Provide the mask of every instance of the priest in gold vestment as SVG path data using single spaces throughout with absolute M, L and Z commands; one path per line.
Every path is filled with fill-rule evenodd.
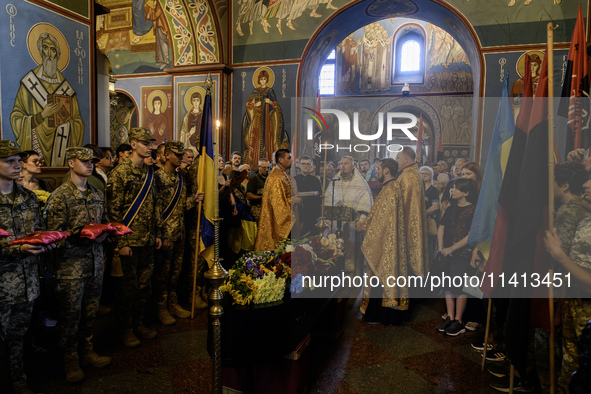
M 400 315 L 393 311 L 403 311 L 408 309 L 408 287 L 396 287 L 387 282 L 388 276 L 397 277 L 402 276 L 406 277 L 408 269 L 407 261 L 406 236 L 403 226 L 405 212 L 402 202 L 402 193 L 400 185 L 395 179 L 398 171 L 398 165 L 394 159 L 388 158 L 380 161 L 378 167 L 379 181 L 383 183 L 383 188 L 377 197 L 371 210 L 363 226 L 366 234 L 361 248 L 367 262 L 367 275 L 378 277 L 383 288 L 365 288 L 360 310 L 365 316 L 365 322 L 377 322 L 385 324 L 398 322 Z
M 397 180 L 401 186 L 405 216 L 404 219 L 404 230 L 406 233 L 406 240 L 409 270 L 409 274 L 425 276 L 429 270 L 428 263 L 429 259 L 428 252 L 428 235 L 424 184 L 421 178 L 416 159 L 415 151 L 410 147 L 404 147 L 402 151 L 398 153 L 397 160 L 401 173 Z
M 266 181 L 261 206 L 261 210 L 255 246 L 255 251 L 265 251 L 274 249 L 277 242 L 289 237 L 292 227 L 297 221 L 297 216 L 294 210 L 292 210 L 292 203 L 297 204 L 301 203 L 301 197 L 296 196 L 297 192 L 296 184 L 289 174 L 292 163 L 292 158 L 288 149 L 279 149 L 275 154 L 275 161 L 277 166 L 271 171 Z

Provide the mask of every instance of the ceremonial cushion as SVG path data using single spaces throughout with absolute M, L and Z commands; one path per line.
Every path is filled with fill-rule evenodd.
M 36 245 L 46 245 L 57 242 L 69 236 L 71 234 L 68 232 L 52 231 L 35 231 L 33 233 L 21 238 L 15 240 L 9 243 L 8 246 L 23 245 L 23 244 Z
M 112 227 L 111 234 L 113 235 L 120 236 L 133 233 L 133 230 L 122 224 L 113 222 L 108 225 Z
M 96 239 L 106 232 L 113 233 L 113 227 L 108 224 L 91 223 L 83 227 L 80 233 L 80 237 L 92 239 Z

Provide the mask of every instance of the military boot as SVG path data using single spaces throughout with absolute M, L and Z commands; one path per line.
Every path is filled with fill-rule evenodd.
M 128 329 L 123 331 L 122 336 L 122 341 L 125 346 L 129 348 L 133 348 L 138 346 L 140 345 L 140 341 L 136 336 L 131 329 Z
M 195 309 L 203 309 L 207 308 L 208 305 L 205 297 L 205 300 L 202 295 L 202 287 L 197 287 L 195 293 Z M 192 297 L 192 293 L 189 298 L 189 304 L 193 306 Z
M 135 328 L 136 333 L 143 339 L 152 339 L 156 337 L 158 335 L 156 331 L 148 328 L 143 325 L 140 325 Z
M 180 319 L 189 318 L 191 315 L 191 313 L 183 308 L 178 304 L 174 304 L 169 307 L 169 311 L 171 315 L 175 317 Z
M 110 364 L 111 364 L 112 360 L 111 357 L 98 355 L 96 352 L 92 351 L 91 352 L 87 354 L 82 357 L 82 361 L 83 365 L 91 365 L 95 368 L 102 368 Z
M 156 304 L 157 308 L 157 316 L 161 323 L 165 325 L 171 325 L 176 323 L 176 319 L 170 314 L 167 308 L 166 302 L 160 302 Z
M 66 376 L 67 381 L 72 383 L 76 382 L 80 382 L 86 378 L 84 373 L 80 367 L 78 357 L 75 355 L 65 355 L 64 358 L 64 368 Z

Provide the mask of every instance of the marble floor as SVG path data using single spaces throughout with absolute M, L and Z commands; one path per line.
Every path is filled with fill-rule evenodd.
M 444 305 L 443 300 L 419 300 L 412 306 L 411 321 L 397 326 L 371 325 L 364 323 L 358 308 L 359 300 L 343 300 L 346 322 L 342 329 L 334 337 L 312 333 L 306 360 L 300 360 L 299 368 L 308 376 L 302 386 L 310 393 L 493 393 L 488 385 L 492 377 L 480 369 L 481 355 L 470 347 L 470 343 L 482 339 L 482 332 L 468 332 L 453 338 L 435 331 L 435 326 L 440 323 Z M 53 345 L 55 336 L 54 329 L 47 329 L 36 338 L 36 350 L 29 349 L 26 365 L 32 389 L 46 393 L 74 394 L 83 393 L 211 393 L 211 376 L 212 364 L 206 348 L 207 334 L 207 317 L 205 311 L 199 311 L 195 319 L 179 320 L 173 327 L 153 323 L 159 334 L 156 339 L 144 341 L 138 348 L 126 349 L 119 341 L 112 313 L 97 317 L 95 347 L 100 354 L 112 356 L 113 364 L 101 370 L 85 368 L 87 379 L 79 384 L 71 384 L 66 382 L 58 352 Z M 269 388 L 260 392 L 278 393 L 277 389 Z

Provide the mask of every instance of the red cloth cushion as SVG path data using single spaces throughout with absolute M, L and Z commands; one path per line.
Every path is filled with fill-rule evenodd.
M 94 239 L 100 237 L 103 233 L 107 232 L 112 233 L 113 227 L 108 224 L 103 224 L 91 223 L 91 224 L 84 226 L 80 232 L 80 236 L 85 238 Z
M 133 233 L 133 230 L 132 230 L 126 226 L 120 223 L 116 223 L 112 222 L 114 223 L 109 223 L 109 224 L 112 228 L 111 234 L 118 236 L 120 236 L 128 234 Z
M 10 236 L 14 234 L 9 233 L 5 230 L 0 228 L 0 236 Z
M 38 245 L 46 245 L 57 242 L 69 236 L 71 234 L 68 232 L 52 231 L 35 231 L 33 233 L 21 238 L 15 240 L 9 243 L 8 246 L 23 245 L 23 244 Z

